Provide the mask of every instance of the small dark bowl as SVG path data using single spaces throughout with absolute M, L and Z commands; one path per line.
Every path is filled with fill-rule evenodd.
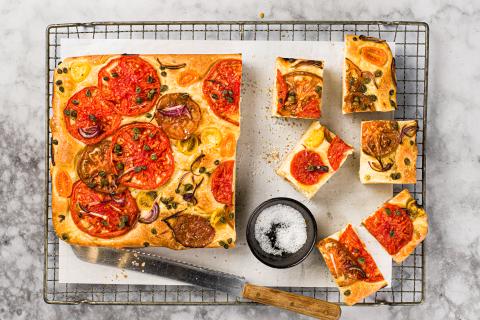
M 266 265 L 275 268 L 289 268 L 301 263 L 310 254 L 314 247 L 317 235 L 317 229 L 316 222 L 310 210 L 301 203 L 293 199 L 281 197 L 270 199 L 259 205 L 253 212 L 250 217 L 247 225 L 246 234 L 248 244 L 250 249 L 256 258 Z M 284 254 L 280 256 L 269 254 L 263 251 L 255 237 L 255 225 L 259 214 L 265 209 L 278 204 L 281 204 L 289 206 L 300 212 L 305 219 L 307 231 L 307 239 L 304 245 L 297 252 L 293 253 Z

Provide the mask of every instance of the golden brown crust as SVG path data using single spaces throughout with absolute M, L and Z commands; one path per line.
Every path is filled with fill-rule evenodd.
M 395 62 L 391 51 L 386 41 L 374 38 L 354 35 L 347 35 L 345 38 L 345 62 L 343 74 L 343 98 L 342 109 L 343 113 L 380 111 L 385 112 L 395 110 L 397 105 L 396 97 L 397 89 L 395 74 Z
M 315 87 L 321 87 L 317 89 L 320 102 L 319 107 L 321 115 L 322 106 L 323 78 L 324 61 L 320 60 L 298 59 L 277 57 L 276 59 L 275 68 L 272 101 L 272 115 L 275 116 L 280 117 L 316 119 L 317 117 L 305 116 L 288 114 L 290 115 L 283 115 L 278 112 L 278 103 L 277 80 L 277 72 L 280 72 L 280 74 L 285 75 L 295 72 L 299 73 L 304 72 L 314 75 L 316 80 Z
M 402 130 L 406 128 L 417 128 L 417 124 L 416 120 L 399 121 L 379 120 L 362 121 L 362 145 L 360 159 L 360 167 L 359 174 L 361 182 L 365 184 L 383 183 L 398 184 L 416 184 L 416 162 L 418 151 L 416 141 L 416 129 L 406 134 L 402 134 Z M 387 142 L 397 147 L 386 150 L 387 154 L 377 151 L 378 154 L 373 154 L 368 146 L 369 142 L 368 136 L 373 140 L 381 140 L 378 144 L 385 143 L 385 139 L 391 139 Z M 384 124 L 393 124 L 388 126 L 395 128 L 391 135 L 387 137 L 387 133 L 375 136 L 370 128 L 380 126 L 385 127 Z M 401 143 L 393 140 L 402 138 Z
M 379 290 L 384 287 L 388 284 L 386 280 L 382 280 L 374 282 L 370 282 L 359 280 L 347 285 L 342 285 L 342 279 L 338 279 L 331 273 L 332 276 L 339 287 L 340 295 L 344 303 L 348 305 L 353 305 L 363 299 Z M 332 235 L 318 242 L 316 246 L 319 250 L 326 263 L 332 259 L 327 253 L 323 245 L 326 239 L 332 239 L 338 241 L 340 237 L 345 230 L 349 226 L 347 225 L 346 227 Z M 360 240 L 363 246 L 365 247 L 365 244 Z
M 330 164 L 328 158 L 328 150 L 331 143 L 327 140 L 331 140 L 337 136 L 317 121 L 314 121 L 307 130 L 294 148 L 285 158 L 276 172 L 280 176 L 284 178 L 293 185 L 292 186 L 308 198 L 312 198 L 320 188 L 324 184 L 339 170 L 350 154 L 353 154 L 353 148 L 346 152 L 344 158 L 341 162 L 338 170 L 334 170 Z M 313 185 L 305 185 L 296 180 L 292 175 L 290 171 L 290 165 L 295 154 L 304 149 L 312 150 L 320 154 L 323 163 L 330 168 L 327 173 L 323 174 L 319 182 Z M 329 135 L 328 139 L 325 135 Z
M 413 224 L 413 232 L 412 239 L 394 255 L 392 255 L 392 258 L 395 262 L 400 263 L 406 259 L 425 238 L 428 232 L 428 216 L 424 209 L 418 206 L 415 200 L 407 189 L 405 189 L 387 202 L 388 203 L 406 209 L 408 214 L 409 214 Z
M 220 150 L 221 140 L 216 143 L 203 143 L 192 152 L 183 153 L 178 141 L 170 140 L 175 160 L 175 172 L 166 184 L 156 189 L 159 198 L 172 196 L 179 202 L 177 210 L 169 209 L 160 202 L 160 217 L 151 224 L 137 223 L 127 234 L 111 239 L 104 239 L 91 236 L 78 229 L 73 221 L 69 209 L 69 197 L 62 197 L 56 185 L 56 177 L 60 171 L 66 172 L 73 183 L 79 179 L 76 169 L 77 155 L 86 145 L 71 136 L 66 128 L 63 111 L 68 100 L 74 93 L 86 87 L 97 85 L 97 75 L 100 69 L 119 55 L 103 55 L 101 56 L 88 56 L 65 59 L 57 69 L 66 68 L 67 72 L 54 72 L 54 87 L 52 104 L 53 116 L 50 120 L 52 139 L 56 142 L 53 146 L 53 160 L 49 167 L 52 177 L 52 217 L 55 230 L 58 236 L 69 243 L 88 246 L 132 247 L 151 246 L 163 246 L 175 249 L 185 249 L 176 239 L 171 229 L 163 220 L 177 211 L 186 209 L 185 213 L 198 214 L 211 220 L 216 232 L 213 241 L 206 247 L 219 247 L 221 241 L 230 240 L 229 248 L 234 246 L 236 237 L 234 218 L 225 223 L 212 219 L 219 211 L 224 210 L 225 205 L 216 201 L 214 197 L 206 195 L 211 192 L 209 175 L 204 174 L 206 181 L 197 189 L 198 194 L 205 194 L 202 198 L 202 207 L 189 207 L 175 191 L 179 180 L 184 171 L 188 171 L 191 163 L 202 152 L 208 155 L 209 162 L 204 163 L 207 172 L 213 171 L 215 167 L 214 160 L 224 161 L 235 159 L 235 151 L 224 154 Z M 228 133 L 237 142 L 240 132 L 239 127 L 217 117 L 203 97 L 202 80 L 212 65 L 217 61 L 223 59 L 241 59 L 241 54 L 212 55 L 139 55 L 156 69 L 162 85 L 168 85 L 168 90 L 164 93 L 187 92 L 201 108 L 202 118 L 195 134 L 200 137 L 208 126 L 219 132 L 222 140 Z M 156 121 L 143 115 L 132 117 L 123 116 L 121 125 L 136 122 L 150 122 L 156 125 Z M 166 65 L 186 63 L 186 67 L 176 70 L 166 69 L 166 76 L 162 76 L 157 59 Z M 135 198 L 140 191 L 129 188 Z M 232 186 L 235 187 L 235 174 Z M 149 113 L 154 114 L 154 107 Z

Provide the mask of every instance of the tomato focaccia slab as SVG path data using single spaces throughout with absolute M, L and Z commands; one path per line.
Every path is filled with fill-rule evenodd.
M 323 184 L 327 182 L 343 164 L 348 156 L 353 153 L 353 148 L 317 121 L 314 121 L 307 130 L 292 151 L 286 157 L 277 171 L 277 174 L 289 181 L 294 187 L 308 198 L 313 197 Z
M 389 47 L 386 41 L 371 37 L 352 35 L 347 35 L 345 39 L 345 61 L 343 73 L 343 99 L 342 110 L 344 114 L 356 112 L 369 112 L 378 111 L 383 112 L 392 111 L 397 108 L 396 93 L 397 95 L 397 88 L 395 68 L 395 60 Z
M 323 75 L 324 61 L 277 57 L 275 67 L 276 74 L 273 95 L 273 103 L 272 112 L 274 116 L 282 117 L 301 118 L 311 118 L 318 119 L 321 115 L 321 111 L 323 84 Z
M 428 217 L 424 209 L 418 206 L 416 202 L 407 189 L 404 190 L 388 201 L 374 213 L 362 221 L 365 227 L 377 240 L 390 255 L 395 262 L 400 263 L 406 259 L 425 238 L 428 232 Z
M 362 121 L 361 130 L 360 181 L 365 184 L 379 183 L 402 184 L 416 184 L 416 161 L 418 152 L 416 141 L 417 124 L 416 120 L 399 121 L 389 120 L 377 120 L 373 121 Z
M 359 237 L 352 225 L 348 224 L 344 229 L 320 241 L 317 246 L 322 255 L 333 278 L 339 288 L 342 299 L 347 305 L 352 305 L 381 289 L 387 285 L 387 283 L 372 257 L 363 242 Z
M 240 87 L 242 71 L 241 54 L 217 55 L 109 55 L 66 58 L 54 72 L 53 113 L 50 123 L 52 134 L 52 218 L 55 229 L 60 238 L 72 244 L 91 246 L 129 247 L 160 246 L 178 249 L 222 246 L 226 248 L 235 246 L 235 166 L 236 144 L 239 136 L 240 106 Z

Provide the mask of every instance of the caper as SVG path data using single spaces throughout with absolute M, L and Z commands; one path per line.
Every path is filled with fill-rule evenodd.
M 383 74 L 384 73 L 380 70 L 376 70 L 374 73 L 375 77 L 381 77 Z

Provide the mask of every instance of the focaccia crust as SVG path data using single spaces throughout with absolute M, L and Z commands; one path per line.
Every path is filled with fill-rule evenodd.
M 345 304 L 349 305 L 353 305 L 363 299 L 379 290 L 384 287 L 389 283 L 385 280 L 370 282 L 359 280 L 349 285 L 341 286 L 339 281 L 340 279 L 335 278 L 332 273 L 332 276 L 339 287 L 340 295 Z M 343 232 L 345 231 L 348 226 L 347 226 L 323 240 L 318 242 L 316 245 L 325 261 L 331 260 L 331 257 L 327 253 L 324 248 L 324 240 L 328 239 L 332 239 L 338 241 Z M 360 240 L 364 248 L 365 244 Z
M 314 121 L 306 131 L 292 151 L 289 153 L 276 171 L 278 175 L 284 178 L 289 182 L 300 192 L 308 198 L 312 198 L 320 188 L 323 185 L 339 170 L 350 154 L 353 154 L 353 148 L 345 152 L 344 157 L 341 161 L 338 169 L 334 171 L 328 159 L 328 150 L 331 143 L 329 142 L 337 136 L 317 121 Z M 316 151 L 320 156 L 323 162 L 329 169 L 329 171 L 322 175 L 318 183 L 311 185 L 305 185 L 296 180 L 292 175 L 290 168 L 291 163 L 295 154 L 306 149 Z M 315 138 L 322 135 L 324 136 L 319 141 Z
M 353 35 L 346 35 L 345 40 L 345 61 L 343 73 L 343 99 L 342 110 L 344 114 L 355 112 L 368 112 L 377 111 L 386 112 L 395 110 L 397 106 L 396 93 L 397 95 L 397 87 L 395 71 L 395 60 L 388 44 L 385 40 L 369 37 Z
M 65 59 L 54 73 L 54 86 L 52 102 L 53 114 L 50 120 L 50 127 L 53 141 L 52 160 L 50 164 L 50 172 L 52 179 L 52 222 L 59 238 L 71 244 L 91 246 L 127 247 L 162 246 L 174 249 L 187 249 L 178 242 L 172 230 L 164 220 L 178 212 L 198 215 L 208 219 L 215 230 L 214 239 L 205 247 L 234 247 L 236 238 L 234 212 L 235 168 L 233 172 L 233 206 L 227 209 L 225 204 L 217 202 L 212 195 L 209 175 L 197 191 L 198 204 L 193 207 L 187 205 L 175 191 L 183 172 L 188 171 L 191 164 L 201 153 L 205 154 L 201 164 L 210 174 L 215 168 L 214 162 L 221 162 L 235 159 L 235 147 L 232 152 L 221 152 L 220 143 L 202 143 L 191 153 L 183 153 L 179 141 L 170 139 L 175 161 L 175 172 L 166 184 L 156 189 L 160 197 L 174 197 L 179 203 L 177 210 L 169 209 L 159 201 L 160 214 L 157 220 L 150 224 L 136 223 L 128 233 L 109 239 L 94 237 L 80 230 L 73 221 L 69 207 L 71 198 L 60 195 L 62 191 L 57 184 L 57 175 L 66 173 L 73 183 L 79 180 L 76 167 L 79 154 L 86 144 L 72 137 L 66 127 L 63 111 L 68 101 L 73 94 L 86 87 L 97 86 L 99 70 L 113 59 L 120 57 L 120 55 L 99 55 L 97 56 L 85 56 Z M 228 136 L 233 139 L 234 147 L 239 137 L 240 127 L 216 116 L 203 97 L 202 83 L 211 66 L 221 59 L 241 59 L 241 54 L 215 54 L 197 55 L 189 54 L 181 55 L 169 54 L 167 55 L 139 55 L 139 57 L 151 64 L 155 69 L 164 87 L 162 94 L 173 93 L 188 93 L 201 109 L 201 120 L 195 134 L 199 136 L 204 133 L 206 128 L 218 131 L 222 139 Z M 138 116 L 123 116 L 120 127 L 133 122 L 149 122 L 157 125 L 154 117 L 142 114 Z M 159 65 L 159 61 L 165 65 L 187 64 L 183 68 L 162 70 Z M 135 197 L 144 190 L 130 189 L 131 194 Z M 190 77 L 187 83 L 184 78 L 186 71 Z M 155 105 L 149 113 L 155 114 Z M 105 139 L 111 140 L 111 136 Z
M 406 209 L 413 223 L 413 232 L 412 239 L 394 255 L 392 255 L 392 259 L 397 263 L 403 262 L 415 249 L 425 238 L 428 232 L 428 216 L 424 209 L 418 206 L 415 200 L 407 189 L 405 189 L 391 199 L 386 202 L 388 203 Z M 367 218 L 362 221 L 364 225 Z M 369 217 L 375 214 L 375 213 L 369 216 Z
M 386 184 L 416 184 L 416 163 L 418 152 L 416 140 L 416 128 L 413 136 L 402 135 L 401 131 L 406 127 L 417 127 L 417 120 L 408 120 L 404 121 L 392 121 L 398 125 L 396 130 L 398 137 L 402 136 L 402 140 L 395 149 L 390 154 L 380 157 L 385 168 L 388 164 L 393 164 L 388 170 L 380 171 L 374 170 L 373 167 L 381 167 L 377 157 L 368 154 L 364 152 L 363 138 L 360 159 L 360 167 L 359 174 L 361 182 L 365 184 L 385 183 Z M 389 120 L 373 120 L 371 121 L 362 121 L 361 135 L 364 135 L 366 126 L 370 124 L 380 124 L 390 122 Z

